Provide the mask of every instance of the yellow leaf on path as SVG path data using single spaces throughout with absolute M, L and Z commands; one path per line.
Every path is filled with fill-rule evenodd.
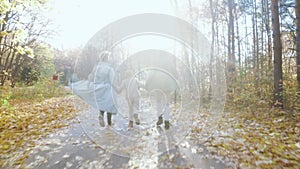
M 5 31 L 1 31 L 0 36 L 3 37 L 9 34 Z
M 2 146 L 3 151 L 4 150 L 8 150 L 10 147 L 10 145 L 6 144 Z

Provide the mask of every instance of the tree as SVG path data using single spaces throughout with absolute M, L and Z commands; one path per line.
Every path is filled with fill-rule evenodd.
M 234 16 L 233 14 L 235 6 L 234 1 L 235 0 L 228 0 L 228 8 L 229 16 L 228 21 L 229 19 L 228 26 L 228 63 L 229 61 L 228 68 L 228 73 L 230 73 L 230 74 L 235 72 L 235 40 L 234 23 Z
M 43 16 L 40 16 L 43 8 L 46 2 L 45 0 L 24 0 L 20 1 L 14 0 L 2 0 L 0 3 L 0 69 L 0 85 L 3 85 L 5 81 L 10 80 L 12 88 L 15 84 L 15 79 L 17 79 L 21 72 L 23 66 L 26 65 L 26 62 L 31 61 L 34 56 L 33 52 L 31 48 L 34 43 L 39 37 L 48 35 L 47 26 L 49 24 L 49 20 L 45 20 Z
M 213 71 L 213 65 L 215 60 L 214 56 L 215 44 L 215 21 L 216 23 L 215 18 L 216 18 L 215 15 L 215 7 L 213 5 L 213 1 L 211 0 L 209 0 L 209 4 L 211 17 L 211 28 L 212 32 L 211 39 L 212 39 L 211 46 L 210 60 L 209 71 L 210 78 L 209 95 L 209 99 L 211 99 L 212 95 L 212 89 L 213 75 L 212 77 Z
M 297 73 L 298 90 L 298 94 L 300 97 L 300 2 L 299 0 L 295 0 L 295 5 L 296 21 L 296 57 Z
M 273 41 L 274 61 L 274 106 L 277 107 L 283 107 L 283 95 L 282 97 L 283 91 L 283 84 L 282 65 L 282 50 L 281 37 L 280 30 L 279 17 L 278 0 L 272 0 L 271 4 L 272 18 Z
M 43 81 L 48 78 L 52 76 L 55 72 L 54 61 L 54 56 L 53 51 L 50 46 L 50 45 L 43 43 L 39 42 L 35 42 L 32 48 L 34 55 L 35 55 L 33 59 L 30 59 L 30 61 L 26 61 L 23 65 L 20 71 L 20 77 L 17 78 L 18 82 L 21 82 L 26 84 L 27 85 L 31 85 L 38 81 Z
M 76 73 L 74 72 L 75 66 L 75 64 L 78 58 L 79 57 L 81 56 L 80 53 L 82 49 L 78 47 L 78 48 L 71 49 L 62 51 L 56 49 L 54 52 L 54 61 L 56 72 L 62 75 L 60 78 L 61 83 L 68 84 L 68 81 L 71 77 L 72 73 Z

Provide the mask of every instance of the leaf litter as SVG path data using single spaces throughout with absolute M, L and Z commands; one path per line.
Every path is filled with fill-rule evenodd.
M 216 157 L 221 156 L 226 163 L 232 163 L 231 167 L 234 168 L 300 168 L 300 150 L 299 146 L 300 136 L 300 119 L 299 115 L 291 116 L 285 114 L 281 111 L 275 110 L 270 110 L 271 113 L 259 112 L 228 113 L 229 112 L 223 114 L 219 117 L 214 118 L 214 115 L 209 115 L 209 111 L 201 112 L 208 115 L 197 119 L 198 125 L 193 127 L 192 131 L 189 138 L 202 145 L 204 145 L 210 154 Z
M 22 168 L 24 162 L 28 155 L 28 153 L 36 144 L 34 140 L 37 140 L 45 136 L 51 132 L 57 129 L 68 126 L 68 122 L 76 116 L 76 114 L 73 103 L 74 96 L 66 96 L 64 97 L 60 97 L 48 99 L 40 102 L 35 102 L 28 104 L 19 104 L 15 103 L 12 108 L 0 107 L 1 112 L 0 121 L 0 167 L 9 166 L 18 166 Z M 59 144 L 59 140 L 49 140 L 49 144 L 52 144 L 53 141 Z M 40 147 L 40 149 L 45 150 L 49 150 L 49 147 L 45 146 L 44 147 Z M 36 160 L 44 160 L 39 158 Z

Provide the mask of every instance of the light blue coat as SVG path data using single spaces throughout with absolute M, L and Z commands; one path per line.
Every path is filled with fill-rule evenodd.
M 87 103 L 96 109 L 108 112 L 115 114 L 117 113 L 117 110 L 114 102 L 116 94 L 112 87 L 112 84 L 114 76 L 114 70 L 111 64 L 107 63 L 100 62 L 99 64 L 94 67 L 92 71 L 89 75 L 87 80 L 82 80 L 71 84 L 72 89 L 74 93 L 84 100 Z

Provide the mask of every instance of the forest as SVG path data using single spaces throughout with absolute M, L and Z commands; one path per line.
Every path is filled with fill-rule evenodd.
M 210 42 L 210 49 L 209 62 L 204 64 L 197 57 L 193 57 L 193 52 L 181 46 L 178 47 L 178 53 L 190 70 L 194 73 L 196 81 L 199 85 L 200 95 L 196 96 L 204 105 L 198 113 L 199 119 L 195 119 L 188 138 L 196 146 L 190 147 L 192 154 L 204 154 L 213 159 L 220 159 L 227 168 L 300 168 L 300 158 L 300 0 L 294 0 L 188 0 L 184 1 L 170 0 L 170 5 L 177 17 L 183 19 L 200 30 Z M 57 48 L 47 40 L 59 35 L 59 31 L 51 26 L 53 22 L 46 14 L 51 8 L 50 0 L 0 0 L 0 155 L 0 168 L 31 168 L 29 163 L 41 159 L 31 159 L 31 153 L 38 144 L 38 140 L 46 138 L 54 132 L 61 131 L 70 126 L 71 121 L 79 117 L 81 113 L 88 110 L 68 86 L 84 46 L 80 46 L 66 49 Z M 212 91 L 213 71 L 220 69 L 224 72 L 226 83 L 226 94 L 224 102 L 224 111 L 218 115 L 217 119 L 212 118 L 215 114 L 209 111 L 209 103 L 215 97 Z M 197 164 L 187 164 L 183 166 L 173 163 L 171 158 L 177 158 L 168 154 L 168 163 L 159 161 L 158 163 L 180 168 L 198 168 Z M 73 165 L 67 162 L 64 163 L 67 168 L 73 168 L 81 163 L 73 161 Z M 121 56 L 125 55 L 127 49 L 117 48 Z M 139 168 L 139 164 L 128 163 L 129 167 Z M 39 165 L 33 167 L 47 168 L 42 161 Z M 202 85 L 202 81 L 208 82 L 206 86 Z M 62 155 L 62 159 L 70 158 Z M 59 163 L 51 165 L 54 168 Z

